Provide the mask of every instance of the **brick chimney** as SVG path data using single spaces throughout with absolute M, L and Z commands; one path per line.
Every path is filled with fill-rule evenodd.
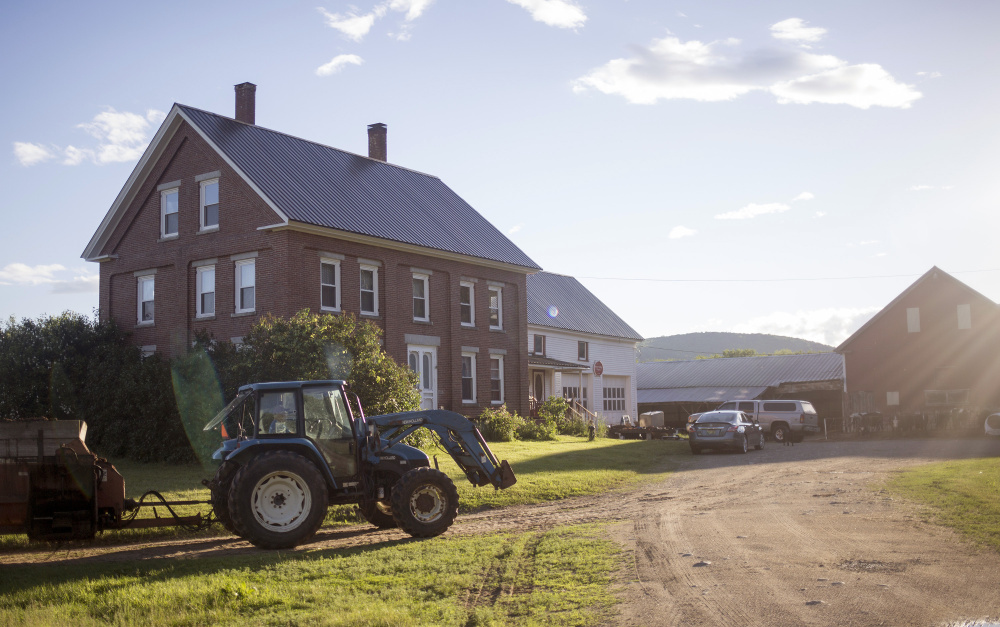
M 250 82 L 246 82 L 241 84 L 235 85 L 236 102 L 235 111 L 235 120 L 251 125 L 255 125 L 255 95 L 256 85 Z
M 387 128 L 385 124 L 381 123 L 376 123 L 368 126 L 369 153 L 369 157 L 383 162 L 387 161 Z

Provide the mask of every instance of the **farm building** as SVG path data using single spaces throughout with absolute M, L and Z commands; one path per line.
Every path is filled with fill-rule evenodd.
M 727 400 L 746 399 L 794 399 L 811 401 L 830 430 L 839 429 L 842 418 L 842 399 L 844 388 L 844 358 L 836 352 L 811 354 L 763 356 L 641 363 L 637 365 L 638 397 L 638 412 L 663 411 L 667 426 L 682 426 L 690 414 L 713 409 Z

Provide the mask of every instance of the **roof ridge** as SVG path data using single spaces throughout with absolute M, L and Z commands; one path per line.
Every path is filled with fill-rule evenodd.
M 251 124 L 213 112 L 180 103 L 174 102 L 175 106 L 196 111 L 205 114 L 220 118 L 252 128 L 257 129 L 299 141 L 364 159 L 396 168 L 405 171 L 435 179 L 440 181 L 441 180 L 438 176 L 403 166 L 385 161 L 374 159 L 368 156 L 293 135 L 255 124 Z

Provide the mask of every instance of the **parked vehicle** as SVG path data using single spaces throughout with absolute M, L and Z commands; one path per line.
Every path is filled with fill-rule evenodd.
M 995 413 L 987 416 L 985 423 L 985 434 L 988 436 L 1000 436 L 1000 413 Z
M 641 414 L 637 425 L 628 415 L 623 416 L 620 424 L 608 426 L 607 437 L 621 439 L 641 439 L 645 440 L 664 439 L 680 439 L 675 429 L 664 425 L 664 415 L 662 411 L 655 411 Z
M 397 527 L 415 537 L 434 537 L 448 529 L 458 513 L 458 491 L 449 476 L 431 466 L 427 454 L 401 441 L 421 426 L 430 429 L 474 485 L 506 489 L 517 482 L 507 461 L 498 461 L 473 423 L 460 414 L 443 410 L 414 411 L 366 418 L 356 394 L 351 404 L 345 381 L 303 381 L 254 384 L 242 387 L 234 400 L 206 425 L 205 431 L 219 428 L 225 440 L 212 457 L 222 462 L 214 478 L 208 483 L 215 514 L 227 529 L 262 548 L 275 549 L 294 547 L 314 535 L 324 519 L 329 504 L 356 504 L 363 517 L 379 529 Z
M 694 423 L 688 426 L 690 448 L 693 454 L 699 454 L 706 449 L 726 449 L 746 453 L 751 445 L 759 451 L 764 447 L 764 432 L 758 423 L 741 411 L 714 411 L 701 414 Z
M 790 436 L 794 442 L 801 442 L 806 433 L 816 433 L 820 431 L 817 412 L 809 401 L 795 400 L 735 400 L 722 403 L 716 410 L 731 410 L 742 411 L 757 421 L 774 442 L 782 443 Z M 695 422 L 701 414 L 692 414 L 688 419 L 689 424 Z

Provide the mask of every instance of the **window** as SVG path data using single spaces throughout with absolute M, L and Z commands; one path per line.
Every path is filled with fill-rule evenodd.
M 503 360 L 503 356 L 491 356 L 491 404 L 502 404 L 504 401 L 504 381 Z
M 571 401 L 577 399 L 579 396 L 579 387 L 573 386 L 563 386 L 563 397 L 566 399 Z
M 604 398 L 603 403 L 604 411 L 625 411 L 625 387 L 604 387 Z
M 236 308 L 236 313 L 254 312 L 255 308 L 255 259 L 237 261 L 235 265 Z
M 297 418 L 298 414 L 295 401 L 295 392 L 287 392 L 265 392 L 260 395 L 260 409 L 258 429 L 258 435 L 289 433 L 297 433 Z
M 889 391 L 887 394 L 886 406 L 899 406 L 899 391 Z
M 920 323 L 919 308 L 907 308 L 907 328 L 909 333 L 915 333 L 920 331 Z
M 360 283 L 361 313 L 373 315 L 378 315 L 378 268 L 374 266 L 370 266 L 362 265 L 360 272 Z
M 499 330 L 503 328 L 502 311 L 502 288 L 498 287 L 489 287 L 489 323 L 490 329 Z
M 958 390 L 927 390 L 924 392 L 926 405 L 964 405 L 969 403 L 969 389 L 960 389 Z
M 179 188 L 172 189 L 161 191 L 161 238 L 174 237 L 178 235 L 178 206 Z
M 429 304 L 428 300 L 429 290 L 429 276 L 422 274 L 413 274 L 412 282 L 413 298 L 413 319 L 416 321 L 429 321 Z
M 468 403 L 476 403 L 476 383 L 475 379 L 476 367 L 476 354 L 462 354 L 462 377 L 461 381 L 462 397 L 462 401 Z
M 200 229 L 203 230 L 218 228 L 219 222 L 219 179 L 201 181 L 200 194 Z
M 799 408 L 795 402 L 766 402 L 762 404 L 761 412 L 797 412 Z
M 961 304 L 957 306 L 958 330 L 971 329 L 971 305 L 967 304 Z
M 584 361 L 588 360 L 588 342 L 582 341 L 578 341 L 578 360 Z
M 470 282 L 460 282 L 460 321 L 462 326 L 475 326 L 474 288 L 474 284 Z
M 137 311 L 137 322 L 141 325 L 152 325 L 154 321 L 154 276 L 149 275 L 137 277 L 137 300 L 138 304 Z
M 340 283 L 340 262 L 333 260 L 323 260 L 321 263 L 321 310 L 334 311 L 339 311 L 341 307 L 340 294 L 338 287 Z
M 196 286 L 197 292 L 196 313 L 197 317 L 209 317 L 215 315 L 215 265 L 197 267 Z
M 534 335 L 533 350 L 534 354 L 539 355 L 545 355 L 545 335 L 536 334 Z

